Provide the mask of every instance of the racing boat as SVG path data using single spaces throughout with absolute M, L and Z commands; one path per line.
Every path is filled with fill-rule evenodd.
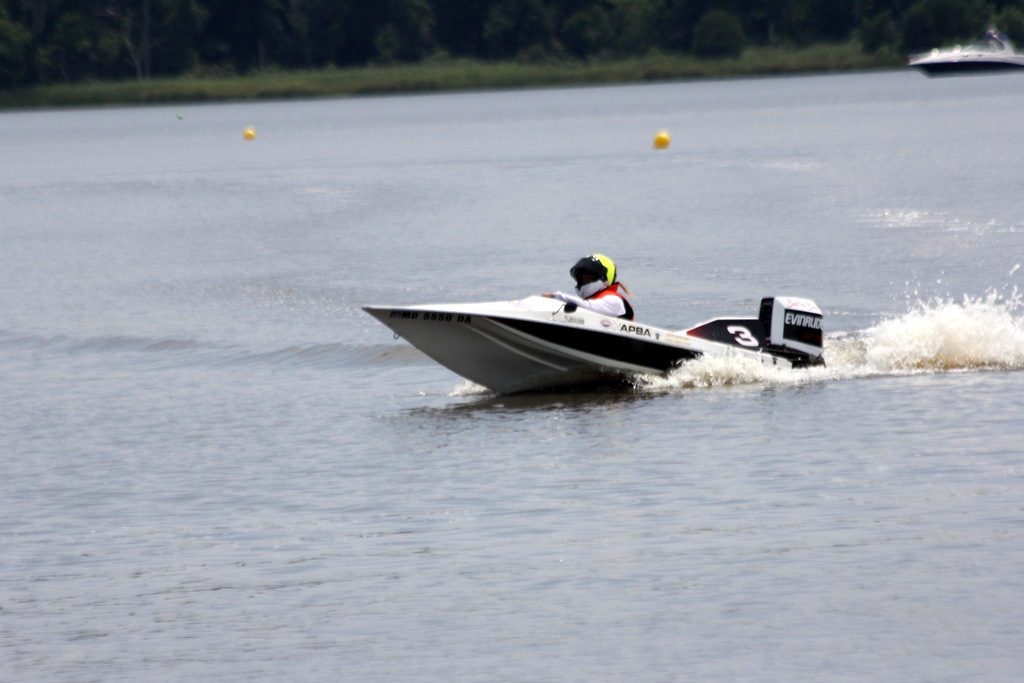
M 581 388 L 627 382 L 642 374 L 664 375 L 679 365 L 705 355 L 749 357 L 767 365 L 790 369 L 824 364 L 823 349 L 822 312 L 812 300 L 792 297 L 764 297 L 757 318 L 717 318 L 684 330 L 673 331 L 604 315 L 548 297 L 533 296 L 517 301 L 481 303 L 402 306 L 364 306 L 364 310 L 429 357 L 459 375 L 500 394 Z
M 989 29 L 977 43 L 944 49 L 934 49 L 930 52 L 913 56 L 909 62 L 910 66 L 920 69 L 929 76 L 1008 71 L 1013 70 L 1024 70 L 1024 54 L 1015 52 L 1013 45 L 1005 35 L 994 29 Z

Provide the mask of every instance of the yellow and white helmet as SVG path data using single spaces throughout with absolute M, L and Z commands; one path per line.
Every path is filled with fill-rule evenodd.
M 615 283 L 616 273 L 615 265 L 611 259 L 601 254 L 594 254 L 580 259 L 570 270 L 570 274 L 576 283 L 577 292 L 584 298 L 591 296 Z M 593 275 L 597 280 L 586 284 L 580 282 L 586 272 Z

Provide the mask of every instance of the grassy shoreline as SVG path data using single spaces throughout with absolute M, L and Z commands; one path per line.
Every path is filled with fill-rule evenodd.
M 681 55 L 658 55 L 611 61 L 546 63 L 486 62 L 471 60 L 445 60 L 409 65 L 333 68 L 305 71 L 283 71 L 269 70 L 245 76 L 156 78 L 144 81 L 131 80 L 47 85 L 0 91 L 0 110 L 11 109 L 154 104 L 243 100 L 329 97 L 381 94 L 626 83 L 885 69 L 906 66 L 904 58 L 893 54 L 865 55 L 854 42 L 840 45 L 821 45 L 800 49 L 750 48 L 739 59 L 703 60 Z

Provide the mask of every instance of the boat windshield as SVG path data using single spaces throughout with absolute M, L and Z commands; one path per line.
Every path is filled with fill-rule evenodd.
M 1009 51 L 1014 51 L 1007 37 L 1003 34 L 994 29 L 989 29 L 981 38 L 978 42 L 971 45 L 970 47 L 979 51 L 991 52 L 995 53 Z

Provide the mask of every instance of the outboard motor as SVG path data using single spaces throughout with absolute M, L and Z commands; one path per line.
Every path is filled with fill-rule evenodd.
M 761 300 L 759 319 L 762 324 L 770 346 L 782 348 L 809 356 L 806 362 L 810 365 L 823 364 L 823 313 L 812 300 L 793 297 L 767 297 Z

